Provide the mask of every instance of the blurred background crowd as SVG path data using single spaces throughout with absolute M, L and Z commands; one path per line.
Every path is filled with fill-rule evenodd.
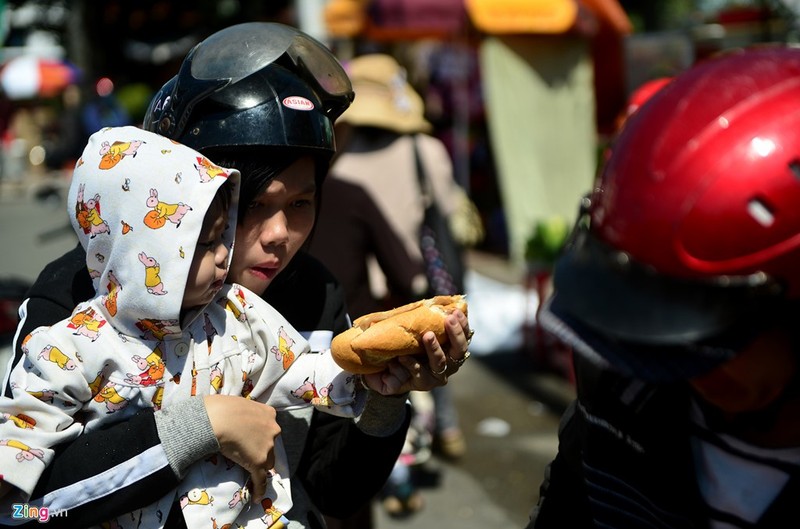
M 796 29 L 793 0 L 665 0 L 654 2 L 631 0 L 279 0 L 268 2 L 241 0 L 201 0 L 190 4 L 151 0 L 139 2 L 101 1 L 0 1 L 0 93 L 0 131 L 2 135 L 1 181 L 8 183 L 71 167 L 86 134 L 103 126 L 139 122 L 154 91 L 174 74 L 186 52 L 205 36 L 222 27 L 247 20 L 274 20 L 296 25 L 329 45 L 341 60 L 376 51 L 392 54 L 406 69 L 409 81 L 424 98 L 427 118 L 452 155 L 456 180 L 467 190 L 479 210 L 487 231 L 477 248 L 522 263 L 538 223 L 557 216 L 573 219 L 576 193 L 583 193 L 591 183 L 598 156 L 618 125 L 631 93 L 648 80 L 670 76 L 715 52 L 754 43 L 793 40 Z
M 480 236 L 466 237 L 466 286 L 475 336 L 472 353 L 484 357 L 511 352 L 496 364 L 508 383 L 520 385 L 520 376 L 550 374 L 568 395 L 572 378 L 567 353 L 552 337 L 544 336 L 535 324 L 538 301 L 548 293 L 549 267 L 578 211 L 581 196 L 589 191 L 599 162 L 622 122 L 658 84 L 712 55 L 750 45 L 797 41 L 800 2 L 793 0 L 277 0 L 199 0 L 189 3 L 158 0 L 89 2 L 85 0 L 0 1 L 0 221 L 4 222 L 0 239 L 0 330 L 6 347 L 14 327 L 17 300 L 45 264 L 75 244 L 67 223 L 64 195 L 72 169 L 89 135 L 102 127 L 140 123 L 155 91 L 174 75 L 186 53 L 204 37 L 225 26 L 246 21 L 276 21 L 299 27 L 328 45 L 344 63 L 364 54 L 381 53 L 394 57 L 414 90 L 421 96 L 430 133 L 445 145 L 455 180 L 471 200 Z M 478 431 L 489 438 L 506 435 L 516 424 L 513 418 L 476 416 L 476 388 L 465 382 L 454 394 L 467 437 Z M 496 494 L 532 507 L 541 475 L 532 468 L 519 494 Z M 561 409 L 538 387 L 523 415 L 540 414 L 547 408 L 556 419 Z M 521 486 L 517 475 L 505 483 L 483 482 L 498 490 Z M 488 473 L 486 458 L 471 461 L 476 473 Z M 527 514 L 520 506 L 511 517 L 520 527 Z M 469 454 L 481 453 L 482 445 L 468 440 Z M 545 427 L 554 434 L 555 419 Z

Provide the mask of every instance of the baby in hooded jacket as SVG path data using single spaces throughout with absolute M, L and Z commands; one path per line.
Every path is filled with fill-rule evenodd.
M 126 419 L 145 407 L 164 408 L 193 396 L 217 393 L 242 396 L 282 409 L 309 405 L 340 416 L 353 417 L 361 413 L 367 394 L 354 376 L 338 367 L 328 352 L 312 353 L 306 340 L 274 309 L 245 287 L 224 282 L 233 249 L 240 175 L 236 170 L 219 167 L 196 151 L 173 141 L 135 127 L 107 128 L 93 134 L 75 168 L 68 199 L 72 223 L 86 252 L 86 261 L 97 295 L 76 307 L 69 318 L 49 327 L 40 327 L 22 339 L 26 356 L 9 375 L 12 397 L 0 397 L 0 520 L 7 522 L 13 518 L 13 505 L 28 501 L 56 446 L 76 439 L 82 432 Z M 292 504 L 286 455 L 278 437 L 275 450 L 275 465 L 264 497 L 250 502 L 247 471 L 220 455 L 192 464 L 178 488 L 158 501 L 131 514 L 141 527 L 160 528 L 173 503 L 178 501 L 188 527 L 218 526 L 281 527 Z

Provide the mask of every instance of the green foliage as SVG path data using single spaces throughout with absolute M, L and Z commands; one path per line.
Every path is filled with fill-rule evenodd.
M 533 233 L 526 242 L 525 257 L 528 262 L 549 265 L 553 264 L 559 252 L 567 239 L 570 232 L 570 225 L 567 219 L 562 216 L 555 216 L 537 221 L 534 227 Z

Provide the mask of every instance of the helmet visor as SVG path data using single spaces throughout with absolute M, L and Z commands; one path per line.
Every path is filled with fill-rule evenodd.
M 732 356 L 756 334 L 762 322 L 782 306 L 781 288 L 765 274 L 758 273 L 747 276 L 716 278 L 712 280 L 691 280 L 664 276 L 630 259 L 628 255 L 610 247 L 592 235 L 580 222 L 578 227 L 556 263 L 554 273 L 554 296 L 543 308 L 542 325 L 584 354 L 605 361 L 641 378 L 660 381 L 688 378 L 702 374 Z
M 339 62 L 329 49 L 315 39 L 288 26 L 255 22 L 241 24 L 218 32 L 210 36 L 197 49 L 192 61 L 191 73 L 194 78 L 204 80 L 230 79 L 235 82 L 248 76 L 275 62 L 288 62 L 286 66 L 309 82 L 313 82 L 323 93 L 334 98 L 344 97 L 352 99 L 352 86 L 349 78 Z

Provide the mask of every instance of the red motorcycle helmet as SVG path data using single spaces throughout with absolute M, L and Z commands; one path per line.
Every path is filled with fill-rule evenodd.
M 632 116 L 620 133 L 589 197 L 572 238 L 554 267 L 554 295 L 545 308 L 541 323 L 589 355 L 597 355 L 647 379 L 700 374 L 734 354 L 737 336 L 757 328 L 760 320 L 774 316 L 777 307 L 800 297 L 800 49 L 769 47 L 728 53 L 697 65 L 663 87 Z

